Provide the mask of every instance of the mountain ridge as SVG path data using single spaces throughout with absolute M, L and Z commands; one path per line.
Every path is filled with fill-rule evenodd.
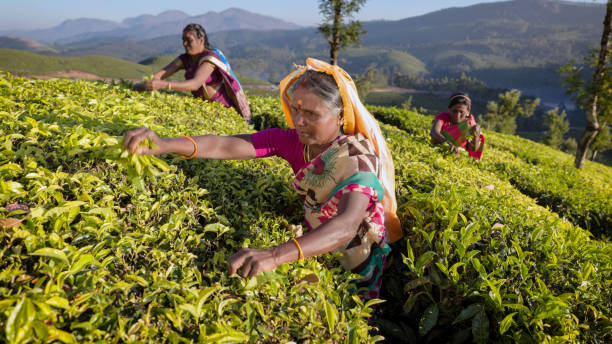
M 7 30 L 0 33 L 0 35 L 26 38 L 48 44 L 65 44 L 81 40 L 86 40 L 103 36 L 109 37 L 128 36 L 143 39 L 149 39 L 166 35 L 170 32 L 180 32 L 184 26 L 192 22 L 202 24 L 210 32 L 237 29 L 266 30 L 275 29 L 284 29 L 289 30 L 299 28 L 300 26 L 274 17 L 251 12 L 237 8 L 231 7 L 220 12 L 210 11 L 203 14 L 191 16 L 181 11 L 175 10 L 167 10 L 155 15 L 146 14 L 127 18 L 120 22 L 93 18 L 83 18 L 69 19 L 56 26 L 47 29 L 25 30 Z

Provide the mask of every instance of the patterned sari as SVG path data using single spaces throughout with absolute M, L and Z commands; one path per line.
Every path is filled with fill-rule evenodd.
M 484 145 L 484 136 L 480 133 L 480 144 L 477 150 L 471 149 L 469 141 L 471 139 L 475 136 L 473 135 L 472 128 L 467 120 L 454 125 L 451 125 L 446 128 L 441 130 L 441 134 L 448 140 L 456 146 L 465 148 L 469 155 L 470 156 L 477 160 L 480 160 L 482 156 Z
M 227 60 L 220 50 L 215 49 L 212 51 L 208 51 L 202 55 L 200 57 L 196 64 L 193 64 L 189 55 L 183 54 L 179 56 L 185 70 L 185 78 L 190 79 L 194 77 L 199 66 L 203 63 L 207 62 L 214 65 L 215 69 L 205 84 L 199 89 L 193 92 L 194 96 L 203 98 L 212 101 L 218 101 L 229 107 L 233 107 L 239 112 L 248 123 L 251 118 L 251 112 L 245 95 L 241 86 L 231 68 Z M 211 86 L 216 90 L 216 94 L 208 95 L 206 85 Z
M 352 192 L 359 192 L 367 196 L 369 201 L 365 216 L 359 227 L 355 237 L 335 250 L 342 253 L 340 262 L 344 268 L 362 276 L 357 283 L 357 287 L 366 289 L 364 297 L 368 299 L 378 297 L 382 273 L 386 255 L 391 251 L 386 241 L 386 230 L 384 224 L 384 209 L 381 202 L 386 191 L 379 180 L 382 166 L 370 141 L 361 134 L 341 135 L 324 151 L 297 172 L 292 185 L 300 195 L 304 196 L 305 220 L 310 230 L 315 230 L 322 224 L 337 215 L 339 202 L 343 195 Z
M 441 112 L 435 116 L 434 121 L 440 121 L 442 125 L 440 133 L 442 135 L 456 146 L 465 149 L 471 157 L 477 160 L 480 160 L 482 156 L 485 140 L 484 136 L 480 133 L 480 145 L 478 150 L 474 150 L 469 140 L 473 138 L 473 134 L 471 128 L 477 124 L 473 115 L 470 113 L 465 121 L 455 124 L 452 123 L 449 112 Z M 436 144 L 437 143 L 432 137 L 432 143 Z

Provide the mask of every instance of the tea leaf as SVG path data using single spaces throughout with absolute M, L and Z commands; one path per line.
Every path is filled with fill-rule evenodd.
M 32 253 L 33 254 L 30 255 L 47 257 L 55 259 L 69 266 L 69 262 L 65 254 L 60 250 L 52 248 L 41 248 Z
M 437 324 L 438 318 L 439 309 L 437 304 L 433 304 L 428 306 L 424 313 L 419 322 L 419 335 L 424 336 Z

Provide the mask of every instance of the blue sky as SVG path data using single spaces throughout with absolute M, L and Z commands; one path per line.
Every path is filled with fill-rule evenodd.
M 320 20 L 317 0 L 288 0 L 184 0 L 180 1 L 138 0 L 1 0 L 0 9 L 0 30 L 10 30 L 14 29 L 25 30 L 51 27 L 59 24 L 65 20 L 86 17 L 119 21 L 142 14 L 157 14 L 166 10 L 175 9 L 183 11 L 191 15 L 198 15 L 211 11 L 221 11 L 231 7 L 241 8 L 253 12 L 280 18 L 303 26 L 319 24 Z M 499 0 L 432 0 L 428 1 L 418 0 L 368 0 L 356 18 L 362 20 L 386 19 L 391 20 L 400 19 L 419 15 L 449 7 L 462 7 L 485 2 L 494 2 Z M 606 0 L 583 0 L 579 2 L 595 3 L 605 3 Z

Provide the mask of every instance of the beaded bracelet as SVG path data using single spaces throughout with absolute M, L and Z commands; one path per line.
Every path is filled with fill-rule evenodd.
M 193 159 L 196 155 L 198 151 L 198 147 L 196 141 L 192 138 L 188 136 L 182 136 L 180 137 L 185 138 L 192 142 L 194 146 L 194 150 L 193 153 L 189 156 L 179 155 L 181 158 L 186 159 Z

